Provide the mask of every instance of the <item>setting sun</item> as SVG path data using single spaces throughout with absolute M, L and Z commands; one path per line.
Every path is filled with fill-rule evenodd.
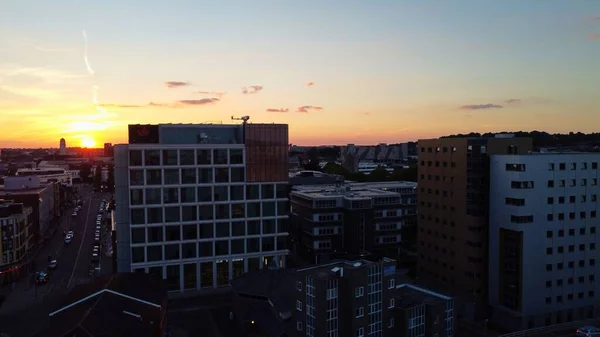
M 81 141 L 81 146 L 87 148 L 93 148 L 96 146 L 96 142 L 93 139 L 89 138 L 83 138 Z

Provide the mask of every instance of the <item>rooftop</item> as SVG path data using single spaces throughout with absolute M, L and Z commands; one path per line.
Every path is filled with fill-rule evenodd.
M 4 189 L 4 185 L 0 185 L 0 198 L 4 198 L 17 195 L 36 195 L 43 191 L 51 185 L 52 184 L 48 184 L 35 188 L 12 190 L 8 191 Z
M 413 182 L 398 181 L 396 182 L 385 182 L 363 183 L 348 183 L 337 185 L 326 184 L 320 185 L 306 185 L 294 186 L 292 193 L 310 199 L 332 198 L 343 197 L 350 199 L 362 199 L 378 197 L 399 197 L 399 193 L 390 191 L 391 189 L 404 188 L 416 188 L 417 184 Z
M 397 299 L 395 305 L 403 309 L 408 309 L 420 304 L 434 304 L 443 301 L 451 300 L 452 298 L 412 284 L 404 283 L 406 284 L 400 284 L 396 286 L 396 290 L 394 297 Z

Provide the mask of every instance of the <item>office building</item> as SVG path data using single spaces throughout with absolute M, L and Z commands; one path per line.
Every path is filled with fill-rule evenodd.
M 167 284 L 170 291 L 178 291 L 227 286 L 230 279 L 249 270 L 259 269 L 273 262 L 285 267 L 287 251 L 288 188 L 287 184 L 288 126 L 279 124 L 247 124 L 239 125 L 206 124 L 194 125 L 164 124 L 160 125 L 129 125 L 129 144 L 115 145 L 115 214 L 117 267 L 120 272 L 139 271 L 158 275 L 168 280 Z
M 517 330 L 581 320 L 598 317 L 600 309 L 597 297 L 600 292 L 600 284 L 597 280 L 600 276 L 598 264 L 600 260 L 600 238 L 597 232 L 598 216 L 600 210 L 598 181 L 600 177 L 599 165 L 600 153 L 537 153 L 526 155 L 492 155 L 490 167 L 489 291 L 489 302 L 492 308 L 492 318 L 513 330 Z
M 418 280 L 429 288 L 448 293 L 457 299 L 457 309 L 467 319 L 477 320 L 487 317 L 487 277 L 489 186 L 489 154 L 527 154 L 532 149 L 532 140 L 528 138 L 515 138 L 508 135 L 500 135 L 496 137 L 484 138 L 451 138 L 419 140 L 418 161 L 418 186 L 419 190 L 418 221 L 418 263 L 417 274 Z
M 452 337 L 454 332 L 454 314 L 452 298 L 410 284 L 396 284 L 395 260 L 385 258 L 378 260 L 338 260 L 325 264 L 296 269 L 266 269 L 249 273 L 231 281 L 234 297 L 233 317 L 241 336 L 263 335 L 272 337 L 289 336 L 381 336 L 431 336 Z
M 23 268 L 27 262 L 28 254 L 27 254 L 33 243 L 32 218 L 32 207 L 26 207 L 21 203 L 16 203 L 11 200 L 0 199 L 0 285 L 8 284 L 27 272 Z
M 67 154 L 66 141 L 64 138 L 61 138 L 59 142 L 59 154 L 61 155 L 65 155 Z
M 403 235 L 406 231 L 410 238 L 411 227 L 415 228 L 417 199 L 415 182 L 382 182 L 380 183 L 352 183 L 332 185 L 296 185 L 290 195 L 291 211 L 290 228 L 293 251 L 300 257 L 310 263 L 318 264 L 349 255 L 354 256 L 370 253 L 394 258 L 398 255 L 400 247 L 403 243 Z
M 114 152 L 112 143 L 104 143 L 104 157 L 112 157 L 114 156 Z

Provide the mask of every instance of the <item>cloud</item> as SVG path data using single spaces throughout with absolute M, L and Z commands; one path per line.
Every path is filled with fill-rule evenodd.
M 221 101 L 217 98 L 203 98 L 205 99 L 193 100 L 181 100 L 177 102 L 184 105 L 203 105 L 215 103 L 219 101 Z
M 257 85 L 252 85 L 254 86 L 244 87 L 242 89 L 242 93 L 245 94 L 254 94 L 260 92 L 262 89 L 263 91 L 263 86 Z
M 594 17 L 589 20 L 592 22 L 600 22 L 600 16 L 596 17 Z
M 63 48 L 47 47 L 31 43 L 27 43 L 25 44 L 20 45 L 20 47 L 25 48 L 31 48 L 41 52 L 58 52 L 56 53 L 65 52 L 73 52 L 77 50 L 73 48 Z
M 306 85 L 306 87 L 310 87 L 314 86 L 315 83 L 313 82 L 308 82 L 304 85 Z
M 473 110 L 492 109 L 503 108 L 503 106 L 494 104 L 487 103 L 489 104 L 481 104 L 469 105 L 465 105 L 460 107 L 461 110 Z
M 61 84 L 67 82 L 73 82 L 73 80 L 84 78 L 88 76 L 84 74 L 76 74 L 57 69 L 54 69 L 46 67 L 27 67 L 16 64 L 0 64 L 0 78 L 15 77 L 20 76 L 34 78 L 50 84 Z
M 365 112 L 362 114 L 367 115 L 371 115 L 371 112 Z
M 319 111 L 323 110 L 323 108 L 318 106 L 300 106 L 302 107 L 298 107 L 296 111 L 299 112 L 303 113 L 307 113 L 311 111 Z
M 504 101 L 507 104 L 514 104 L 521 103 L 522 100 L 520 99 L 508 99 Z
M 180 81 L 168 81 L 163 84 L 169 88 L 177 88 L 187 86 L 188 86 L 192 83 Z
M 217 96 L 218 98 L 222 98 L 222 96 L 226 94 L 225 92 L 221 92 L 207 91 L 199 91 L 196 93 L 204 95 Z
M 140 105 L 122 104 L 98 104 L 101 106 L 105 108 L 140 108 L 144 106 Z M 148 104 L 149 105 L 153 103 Z
M 5 85 L 0 86 L 0 91 L 4 91 L 16 95 L 24 97 L 28 97 L 38 99 L 55 99 L 61 96 L 60 92 L 55 90 L 42 89 L 29 87 L 21 87 Z
M 289 109 L 285 108 L 278 108 L 280 109 L 274 108 L 269 108 L 265 110 L 268 112 L 280 112 L 284 113 L 289 111 Z
M 600 40 L 600 34 L 589 34 L 588 37 L 589 39 L 596 40 Z

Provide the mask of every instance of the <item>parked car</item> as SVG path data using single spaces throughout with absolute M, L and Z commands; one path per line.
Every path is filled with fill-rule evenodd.
M 98 262 L 99 260 L 99 254 L 97 253 L 93 253 L 92 256 L 92 261 L 94 262 Z
M 67 235 L 64 240 L 65 245 L 66 244 L 70 244 L 72 240 L 73 236 L 71 235 Z
M 35 275 L 35 280 L 36 284 L 44 284 L 48 282 L 49 280 L 49 275 L 45 272 L 36 272 Z
M 57 260 L 53 260 L 49 263 L 48 268 L 51 270 L 53 270 L 57 268 Z
M 595 337 L 600 336 L 600 329 L 596 327 L 592 326 L 586 326 L 579 328 L 576 332 L 576 336 L 581 337 Z

